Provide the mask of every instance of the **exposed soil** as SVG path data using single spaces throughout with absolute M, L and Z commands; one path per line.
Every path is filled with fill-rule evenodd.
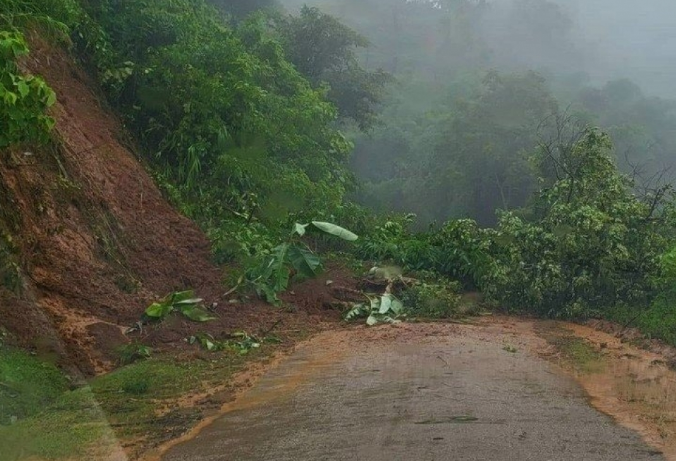
M 673 367 L 673 358 L 676 354 L 673 348 L 657 341 L 639 342 L 650 349 L 633 345 L 629 338 L 638 341 L 642 337 L 635 336 L 636 332 L 627 331 L 621 327 L 608 322 L 593 322 L 589 325 L 549 323 L 540 333 L 550 339 L 554 337 L 564 341 L 581 340 L 591 353 L 588 359 L 591 366 L 580 369 L 560 355 L 553 355 L 549 357 L 570 370 L 589 395 L 590 402 L 594 407 L 611 416 L 619 423 L 641 434 L 644 440 L 661 452 L 669 460 L 676 460 L 676 374 Z
M 332 299 L 326 278 L 302 286 L 285 299 L 295 307 L 293 311 L 276 309 L 249 299 L 234 305 L 221 297 L 227 290 L 222 284 L 222 272 L 210 261 L 210 243 L 194 223 L 180 214 L 166 201 L 137 157 L 121 123 L 105 105 L 94 84 L 67 52 L 33 35 L 30 57 L 23 63 L 25 71 L 43 76 L 57 94 L 59 100 L 52 111 L 56 124 L 56 145 L 24 152 L 5 152 L 0 157 L 0 229 L 7 228 L 18 251 L 23 281 L 19 294 L 0 288 L 0 327 L 5 327 L 19 345 L 58 355 L 64 368 L 92 375 L 108 371 L 115 366 L 119 347 L 133 339 L 147 343 L 160 351 L 186 348 L 185 337 L 200 331 L 220 336 L 239 329 L 258 335 L 274 326 L 275 333 L 284 337 L 285 331 L 304 329 L 315 332 L 326 319 L 336 319 L 338 314 L 323 311 L 321 299 Z M 138 320 L 148 304 L 171 291 L 193 288 L 209 304 L 216 303 L 217 321 L 199 325 L 176 318 L 131 337 L 123 333 Z M 330 276 L 341 283 L 352 283 L 342 271 Z
M 621 341 L 622 344 L 626 343 L 662 356 L 667 365 L 672 369 L 676 369 L 676 348 L 670 346 L 659 340 L 646 338 L 646 335 L 636 328 L 626 327 L 613 322 L 602 320 L 590 320 L 587 325 L 595 330 L 610 334 Z

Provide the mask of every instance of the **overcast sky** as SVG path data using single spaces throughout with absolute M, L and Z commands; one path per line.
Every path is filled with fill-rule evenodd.
M 569 8 L 575 20 L 581 44 L 587 44 L 594 50 L 599 66 L 595 69 L 588 69 L 598 77 L 602 77 L 606 72 L 611 77 L 628 77 L 641 83 L 647 93 L 660 94 L 676 97 L 676 0 L 558 0 L 562 4 Z

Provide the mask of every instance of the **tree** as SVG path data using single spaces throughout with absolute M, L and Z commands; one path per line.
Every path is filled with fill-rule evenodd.
M 128 62 L 130 72 L 117 80 L 118 91 L 108 93 L 126 117 L 127 124 L 152 162 L 165 189 L 188 216 L 197 220 L 210 235 L 220 256 L 230 257 L 228 246 L 253 247 L 267 231 L 286 225 L 285 221 L 303 213 L 315 217 L 339 205 L 351 180 L 345 163 L 352 146 L 335 126 L 338 110 L 286 58 L 284 49 L 260 15 L 233 26 L 225 23 L 214 8 L 202 1 L 140 2 L 133 0 L 107 0 L 97 2 L 91 13 L 109 39 L 117 61 Z
M 386 84 L 390 81 L 390 76 L 382 70 L 368 71 L 361 67 L 357 58 L 357 50 L 368 47 L 369 43 L 365 38 L 333 17 L 323 13 L 319 9 L 304 6 L 299 16 L 286 16 L 278 19 L 277 27 L 289 59 L 302 74 L 306 76 L 315 87 L 328 86 L 328 97 L 337 107 L 341 117 L 354 120 L 363 131 L 372 127 L 377 114 L 377 106 L 381 102 Z
M 612 147 L 608 135 L 596 129 L 587 129 L 573 146 L 555 151 L 541 150 L 537 155 L 539 165 L 556 165 L 556 180 L 539 191 L 528 220 L 511 212 L 503 213 L 495 237 L 496 268 L 483 283 L 490 296 L 511 309 L 531 309 L 542 315 L 570 317 L 591 316 L 619 305 L 648 305 L 654 294 L 653 279 L 659 272 L 659 259 L 667 245 L 665 229 L 670 225 L 665 212 L 669 197 L 665 194 L 643 201 L 633 194 L 631 180 L 619 172 L 612 158 Z
M 227 14 L 230 15 L 237 20 L 241 20 L 250 14 L 261 10 L 278 11 L 282 9 L 281 4 L 276 0 L 209 0 L 209 2 Z
M 526 153 L 532 150 L 537 142 L 534 127 L 557 111 L 557 103 L 549 91 L 543 78 L 532 72 L 521 75 L 502 75 L 492 71 L 485 77 L 482 90 L 473 97 L 452 107 L 452 114 L 439 130 L 439 136 L 430 165 L 428 192 L 429 201 L 445 212 L 445 218 L 455 209 L 455 213 L 475 218 L 483 225 L 495 224 L 495 210 L 516 208 L 525 205 L 534 187 L 534 180 L 530 173 Z

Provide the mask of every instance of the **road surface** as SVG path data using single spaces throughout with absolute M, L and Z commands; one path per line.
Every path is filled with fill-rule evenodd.
M 574 380 L 539 355 L 549 346 L 521 323 L 483 326 L 435 325 L 414 324 L 327 333 L 302 346 L 296 353 L 270 371 L 248 392 L 225 410 L 223 415 L 196 435 L 168 450 L 162 459 L 168 461 L 272 460 L 277 461 L 360 460 L 418 460 L 422 461 L 459 460 L 539 461 L 662 460 L 662 455 L 645 444 L 637 434 L 615 424 L 611 418 L 591 408 L 583 391 Z

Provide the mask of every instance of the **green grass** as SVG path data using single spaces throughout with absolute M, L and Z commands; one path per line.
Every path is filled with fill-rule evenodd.
M 73 455 L 84 456 L 86 448 L 104 435 L 107 425 L 97 410 L 93 396 L 85 389 L 70 391 L 70 381 L 56 366 L 26 352 L 0 346 L 0 448 L 0 461 L 18 460 L 33 455 L 39 455 L 47 459 L 56 459 Z
M 577 370 L 582 372 L 591 373 L 599 371 L 602 367 L 601 356 L 591 345 L 582 339 L 572 336 L 562 336 L 560 340 L 560 350 L 564 358 L 568 359 Z
M 631 328 L 638 328 L 646 337 L 650 338 L 659 339 L 671 345 L 676 347 L 676 302 L 673 302 L 674 292 L 669 295 L 657 300 L 650 308 L 642 310 L 628 307 L 619 307 L 609 312 L 606 316 L 608 319 Z
M 459 287 L 451 283 L 422 283 L 406 290 L 402 296 L 402 301 L 406 308 L 408 314 L 413 317 L 431 319 L 449 319 L 458 316 L 458 309 L 460 304 L 461 298 L 457 293 Z
M 152 358 L 123 367 L 109 374 L 94 378 L 86 387 L 68 391 L 69 381 L 57 368 L 23 352 L 0 349 L 0 374 L 3 382 L 12 386 L 12 392 L 0 393 L 4 421 L 0 428 L 0 461 L 14 461 L 35 457 L 48 460 L 69 459 L 97 459 L 96 453 L 111 447 L 117 438 L 127 442 L 142 439 L 153 444 L 178 436 L 202 417 L 201 410 L 193 408 L 179 408 L 174 401 L 182 396 L 203 392 L 206 386 L 226 383 L 249 359 L 264 356 L 262 352 L 254 351 L 246 358 L 233 354 L 211 354 L 206 361 L 195 359 L 180 361 L 165 357 Z M 18 387 L 19 382 L 28 383 Z
M 570 331 L 552 323 L 547 324 L 540 324 L 537 331 L 539 335 L 556 348 L 564 362 L 577 371 L 581 373 L 593 373 L 601 371 L 604 365 L 601 354 L 590 344 L 583 339 L 576 336 Z
M 89 388 L 85 388 L 62 394 L 51 406 L 34 416 L 19 421 L 11 426 L 0 426 L 0 457 L 0 461 L 14 461 L 29 458 L 33 456 L 48 460 L 68 458 L 81 459 L 90 459 L 95 447 L 102 449 L 114 441 L 114 437 L 105 418 L 97 407 L 96 401 Z
M 57 367 L 25 352 L 4 347 L 0 347 L 0 426 L 9 424 L 14 420 L 19 420 L 42 411 L 46 406 L 51 404 L 69 388 L 69 380 L 60 372 Z

